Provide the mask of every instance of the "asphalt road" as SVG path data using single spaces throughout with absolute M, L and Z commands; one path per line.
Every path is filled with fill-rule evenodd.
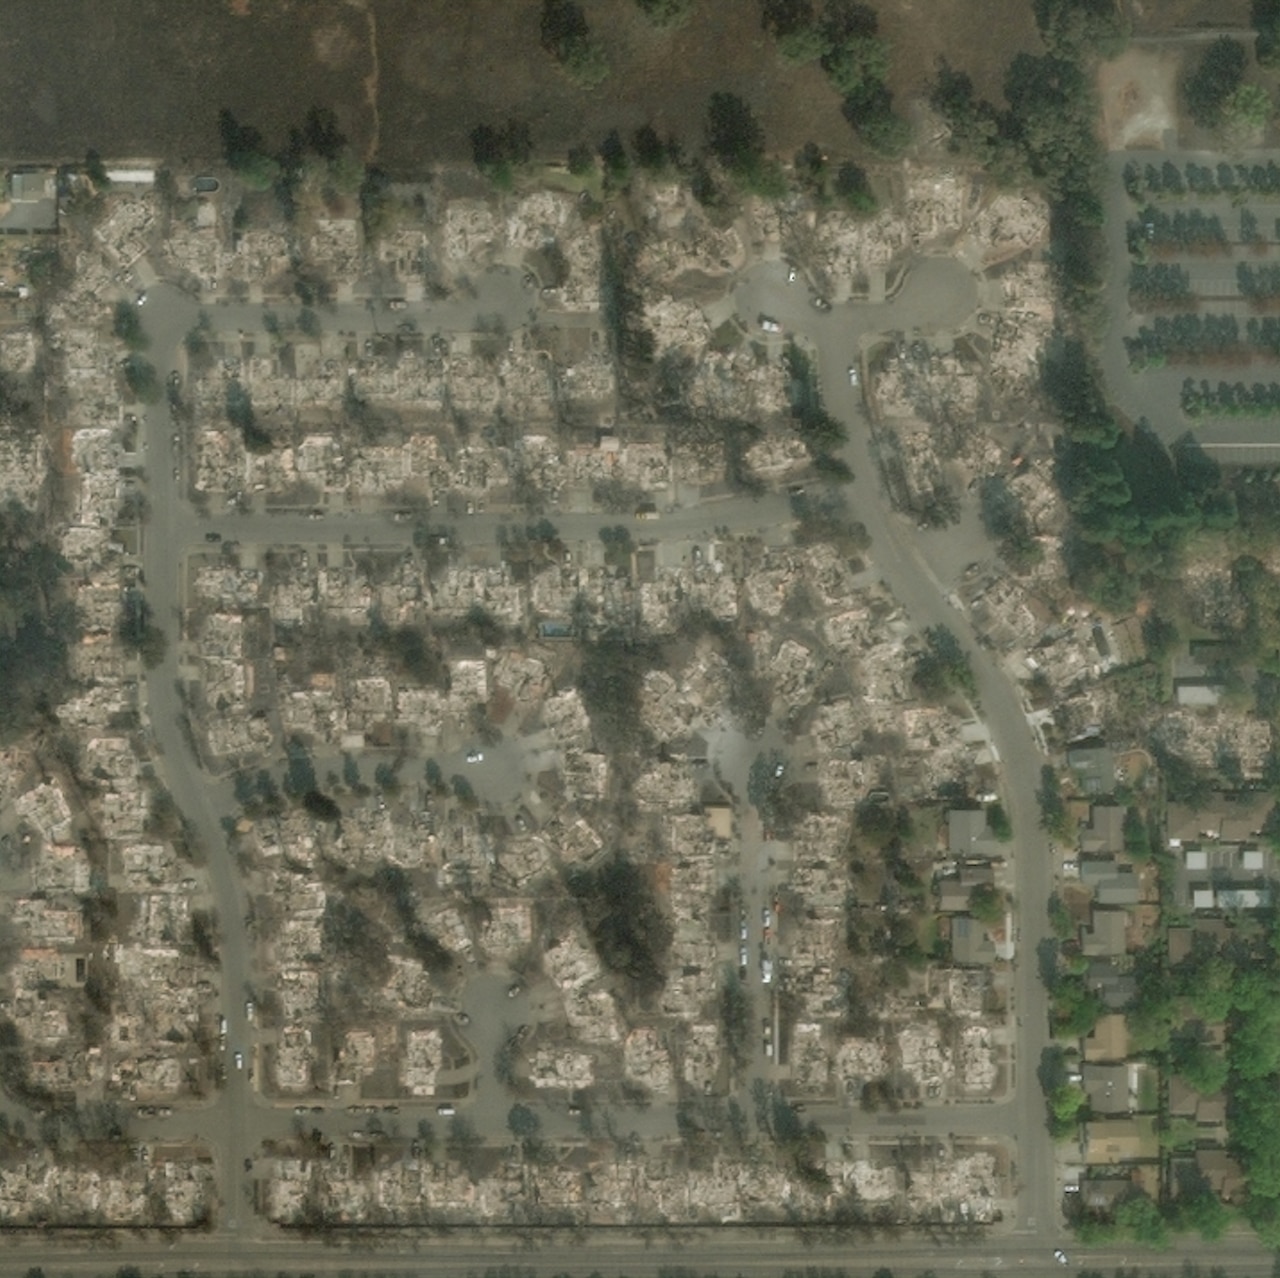
M 977 643 L 966 619 L 944 599 L 953 584 L 934 575 L 915 526 L 889 511 L 859 390 L 850 385 L 846 370 L 878 335 L 892 330 L 924 336 L 962 324 L 977 304 L 975 280 L 948 258 L 916 262 L 893 300 L 875 307 L 851 303 L 818 313 L 777 262 L 747 272 L 734 297 L 740 314 L 750 324 L 763 311 L 806 338 L 818 355 L 827 406 L 850 427 L 846 457 L 856 476 L 847 496 L 871 535 L 873 566 L 918 626 L 947 624 L 970 653 L 979 685 L 981 710 L 1003 764 L 1003 796 L 1014 826 L 1020 963 L 1017 968 L 1017 1091 L 1009 1104 L 919 1111 L 909 1127 L 911 1136 L 972 1131 L 1016 1141 L 1020 1186 L 1014 1236 L 945 1248 L 907 1243 L 857 1248 L 856 1266 L 935 1267 L 1049 1267 L 1052 1247 L 1067 1246 L 1058 1210 L 1059 1190 L 1034 1067 L 1049 1039 L 1035 960 L 1036 943 L 1046 934 L 1051 869 L 1034 799 L 1041 759 L 1015 686 Z M 144 680 L 148 715 L 169 789 L 204 847 L 221 929 L 222 1009 L 228 1020 L 228 1050 L 246 1053 L 246 1070 L 228 1069 L 226 1086 L 213 1107 L 146 1124 L 148 1130 L 199 1134 L 215 1151 L 225 1207 L 213 1237 L 184 1237 L 172 1254 L 184 1263 L 266 1263 L 326 1270 L 351 1263 L 345 1253 L 279 1235 L 250 1212 L 251 1160 L 261 1139 L 293 1130 L 292 1106 L 270 1104 L 250 1085 L 254 1030 L 244 1014 L 251 952 L 242 881 L 228 853 L 220 818 L 237 813 L 228 785 L 203 771 L 184 732 L 177 663 L 182 571 L 187 555 L 210 552 L 206 532 L 243 543 L 409 547 L 413 526 L 392 521 L 387 512 L 265 513 L 200 515 L 186 499 L 189 474 L 184 440 L 174 444 L 168 409 L 160 404 L 146 413 L 145 458 L 152 515 L 144 537 L 143 562 L 149 600 L 172 637 L 165 661 Z M 772 1271 L 784 1260 L 813 1259 L 790 1235 L 764 1245 L 752 1234 L 742 1243 L 707 1232 L 651 1237 L 652 1247 L 621 1244 L 616 1263 L 635 1273 L 693 1261 L 746 1273 Z M 663 512 L 658 522 L 634 525 L 633 536 L 673 541 L 706 539 L 718 527 L 786 540 L 791 524 L 790 503 L 782 496 L 726 499 Z M 474 328 L 478 319 L 497 316 L 514 332 L 538 305 L 513 273 L 499 272 L 475 281 L 475 297 L 401 312 L 425 331 Z M 199 307 L 177 290 L 151 280 L 144 314 L 153 360 L 163 376 L 181 367 L 180 340 L 198 319 Z M 510 1235 L 476 1234 L 471 1240 L 435 1239 L 414 1270 L 452 1271 L 513 1253 Z M 612 1231 L 593 1232 L 587 1255 L 577 1243 L 551 1245 L 517 1259 L 550 1270 L 601 1264 L 597 1237 L 608 1256 Z M 388 326 L 388 313 L 358 300 L 322 312 L 324 325 L 363 336 Z M 491 511 L 448 521 L 463 542 L 493 544 L 501 526 L 523 518 Z M 566 543 L 592 542 L 618 515 L 554 513 L 552 517 Z M 218 332 L 261 333 L 263 307 L 219 304 L 208 311 Z M 469 1030 L 482 1071 L 489 1071 L 496 1038 L 477 997 Z M 812 1114 L 820 1121 L 887 1134 L 895 1121 L 839 1108 Z M 38 1252 L 46 1268 L 79 1272 L 76 1252 L 53 1245 Z M 337 1137 L 361 1123 L 343 1112 L 303 1119 Z M 772 882 L 762 874 L 750 903 L 753 965 L 761 902 Z M 432 1106 L 407 1106 L 396 1124 L 408 1132 Z M 112 1260 L 156 1256 L 148 1245 L 128 1242 Z M 835 1256 L 818 1249 L 827 1262 L 851 1263 L 844 1247 Z M 522 997 L 510 1016 L 535 1016 Z

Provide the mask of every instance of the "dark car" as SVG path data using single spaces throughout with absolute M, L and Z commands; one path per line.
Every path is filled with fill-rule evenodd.
M 209 531 L 204 534 L 206 542 L 215 543 L 222 541 L 222 533 L 215 531 Z
M 200 175 L 193 179 L 192 186 L 194 191 L 199 194 L 209 194 L 220 190 L 220 181 L 214 177 L 209 175 Z

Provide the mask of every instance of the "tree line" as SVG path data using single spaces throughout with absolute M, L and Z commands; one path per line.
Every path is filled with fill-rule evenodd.
M 1206 379 L 1198 380 L 1186 378 L 1181 389 L 1181 406 L 1183 412 L 1192 417 L 1210 416 L 1243 417 L 1271 416 L 1280 414 L 1280 384 L 1274 382 L 1247 384 L 1241 381 L 1230 383 L 1223 380 L 1211 385 Z
M 1141 164 L 1130 160 L 1122 170 L 1122 179 L 1127 193 L 1137 202 L 1149 197 L 1162 198 L 1182 197 L 1189 194 L 1197 196 L 1280 195 L 1280 166 L 1273 161 L 1251 164 L 1220 162 L 1214 167 L 1190 161 L 1181 166 L 1165 160 L 1159 167 L 1151 163 Z

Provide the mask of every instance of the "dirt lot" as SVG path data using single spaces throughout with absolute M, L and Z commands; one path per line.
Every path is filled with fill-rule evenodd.
M 1177 87 L 1181 66 L 1181 52 L 1133 46 L 1113 61 L 1101 63 L 1098 76 L 1105 144 L 1108 150 L 1162 147 L 1165 131 L 1177 128 Z
M 224 106 L 261 128 L 274 146 L 312 104 L 333 106 L 352 141 L 397 174 L 417 173 L 427 162 L 469 158 L 469 134 L 477 123 L 515 114 L 529 120 L 539 152 L 556 156 L 577 142 L 596 142 L 613 126 L 628 132 L 646 121 L 692 145 L 700 141 L 707 94 L 716 89 L 735 91 L 754 103 L 773 149 L 787 156 L 810 138 L 840 155 L 858 148 L 819 69 L 785 65 L 760 29 L 754 0 L 699 0 L 693 21 L 671 36 L 652 31 L 630 0 L 585 0 L 584 6 L 616 69 L 594 93 L 573 88 L 538 46 L 538 0 L 335 0 L 36 0 L 9 0 L 0 58 L 0 92 L 8 106 L 0 120 L 0 152 L 13 156 L 67 156 L 95 147 L 108 156 L 216 157 L 216 112 Z M 998 95 L 1004 67 L 1017 50 L 1039 48 L 1028 0 L 886 0 L 879 7 L 883 31 L 893 44 L 892 86 L 901 105 L 922 90 L 941 54 L 971 74 L 983 95 Z

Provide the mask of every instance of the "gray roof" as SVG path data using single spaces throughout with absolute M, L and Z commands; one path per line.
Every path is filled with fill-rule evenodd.
M 1125 816 L 1125 808 L 1114 805 L 1095 805 L 1091 808 L 1089 824 L 1081 833 L 1080 850 L 1086 854 L 1118 854 L 1124 851 L 1123 827 Z
M 996 955 L 995 947 L 986 927 L 968 915 L 957 915 L 951 920 L 952 958 L 958 965 L 973 966 L 989 965 L 994 962 Z
M 12 171 L 8 176 L 7 187 L 8 207 L 0 206 L 0 232 L 45 232 L 57 230 L 56 172 L 52 169 Z
M 1132 1109 L 1129 1086 L 1129 1065 L 1122 1064 L 1085 1064 L 1081 1070 L 1082 1084 L 1089 1098 L 1090 1109 L 1096 1114 L 1105 1115 L 1128 1114 Z
M 1096 909 L 1092 911 L 1090 926 L 1082 929 L 1081 938 L 1082 953 L 1089 957 L 1116 957 L 1126 952 L 1126 933 L 1129 917 L 1126 911 L 1118 909 Z
M 978 857 L 993 858 L 1000 855 L 1000 846 L 988 826 L 986 812 L 982 810 L 952 809 L 947 812 L 948 832 L 948 848 L 951 855 L 957 857 Z

